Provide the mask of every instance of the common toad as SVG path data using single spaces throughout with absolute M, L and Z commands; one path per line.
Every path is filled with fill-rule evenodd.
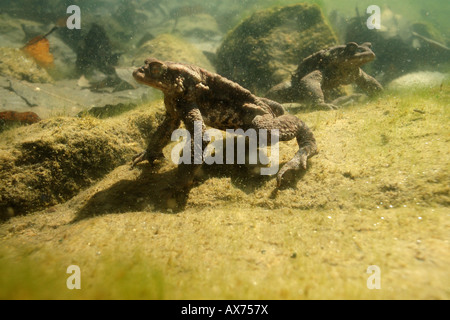
M 374 59 L 375 55 L 371 48 L 371 44 L 367 42 L 360 45 L 354 42 L 350 42 L 345 45 L 340 45 L 319 51 L 303 59 L 296 71 L 292 76 L 290 81 L 284 82 L 274 87 L 267 92 L 265 97 L 282 103 L 289 102 L 296 102 L 305 101 L 320 108 L 331 109 L 336 109 L 337 107 L 335 102 L 328 103 L 325 101 L 335 88 L 344 85 L 354 83 L 364 92 L 371 97 L 382 90 L 381 84 L 374 78 L 364 72 L 360 67 Z
M 274 129 L 279 129 L 279 141 L 286 141 L 296 138 L 299 146 L 299 150 L 292 159 L 279 170 L 277 176 L 277 183 L 279 187 L 284 174 L 289 170 L 295 170 L 301 167 L 306 168 L 307 159 L 317 153 L 316 141 L 311 131 L 304 122 L 293 115 L 285 114 L 283 107 L 277 102 L 264 98 L 256 96 L 238 84 L 218 75 L 196 66 L 172 62 L 165 62 L 152 58 L 145 60 L 145 65 L 137 69 L 133 73 L 134 78 L 139 82 L 160 90 L 164 93 L 164 101 L 166 109 L 165 119 L 157 129 L 146 150 L 134 157 L 132 167 L 142 161 L 147 160 L 151 163 L 157 159 L 163 157 L 162 150 L 171 139 L 172 132 L 178 128 L 183 120 L 187 129 L 193 137 L 195 121 L 200 121 L 203 134 L 207 126 L 223 130 L 230 129 L 236 130 L 241 129 L 246 130 L 253 128 L 258 133 L 260 129 L 267 129 L 268 134 Z M 192 183 L 195 174 L 201 165 L 195 164 L 179 164 L 178 169 L 178 175 L 177 182 L 179 186 L 186 187 Z M 194 148 L 193 138 L 190 149 Z

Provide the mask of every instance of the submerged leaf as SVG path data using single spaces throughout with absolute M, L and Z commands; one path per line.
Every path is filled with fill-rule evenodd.
M 39 64 L 41 67 L 48 68 L 53 66 L 54 57 L 50 52 L 50 45 L 49 41 L 46 37 L 58 27 L 54 27 L 51 31 L 44 35 L 37 36 L 32 39 L 21 49 L 32 57 L 33 57 L 37 64 Z

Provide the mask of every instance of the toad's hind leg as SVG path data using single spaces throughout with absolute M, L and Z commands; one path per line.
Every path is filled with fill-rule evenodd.
M 258 116 L 253 120 L 253 124 L 256 129 L 266 129 L 269 131 L 275 129 L 279 129 L 279 141 L 288 141 L 296 137 L 299 149 L 295 156 L 280 169 L 277 175 L 277 186 L 280 186 L 282 181 L 283 175 L 290 170 L 297 170 L 301 168 L 306 169 L 308 158 L 314 156 L 318 151 L 315 138 L 312 132 L 306 124 L 295 116 L 287 114 L 276 117 L 266 114 L 268 115 Z

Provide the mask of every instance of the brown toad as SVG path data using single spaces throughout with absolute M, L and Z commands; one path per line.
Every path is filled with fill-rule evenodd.
M 134 78 L 139 82 L 160 90 L 164 93 L 164 101 L 166 109 L 165 120 L 157 129 L 146 150 L 133 158 L 133 166 L 142 161 L 147 160 L 151 163 L 155 160 L 163 156 L 162 150 L 171 139 L 172 132 L 177 129 L 182 121 L 192 137 L 194 132 L 194 122 L 200 121 L 202 133 L 206 131 L 206 125 L 222 130 L 231 129 L 239 129 L 246 130 L 252 128 L 259 132 L 258 129 L 266 129 L 269 134 L 274 129 L 279 129 L 279 141 L 286 141 L 296 138 L 300 149 L 293 158 L 280 169 L 277 175 L 277 184 L 280 185 L 283 176 L 286 171 L 302 167 L 306 169 L 307 158 L 317 154 L 316 142 L 313 134 L 306 124 L 293 115 L 285 114 L 282 106 L 274 101 L 253 95 L 250 91 L 231 81 L 219 75 L 208 71 L 196 66 L 172 62 L 165 62 L 152 58 L 145 60 L 145 65 L 137 69 L 133 73 Z M 178 169 L 178 177 L 177 181 L 181 187 L 188 187 L 192 182 L 196 171 L 201 167 L 197 164 L 179 164 Z M 194 151 L 194 143 L 192 139 L 190 149 Z M 202 148 L 206 147 L 205 141 Z
M 354 42 L 350 42 L 347 44 L 333 47 L 319 51 L 303 59 L 296 71 L 292 76 L 290 81 L 284 82 L 274 87 L 268 91 L 265 97 L 282 103 L 287 102 L 294 102 L 305 101 L 317 107 L 328 109 L 336 109 L 337 100 L 327 104 L 325 100 L 338 86 L 354 83 L 370 97 L 383 90 L 381 84 L 374 78 L 364 72 L 360 67 L 374 59 L 375 55 L 371 48 L 371 44 L 367 42 L 360 45 Z

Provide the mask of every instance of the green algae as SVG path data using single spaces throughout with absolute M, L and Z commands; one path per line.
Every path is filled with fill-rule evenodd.
M 450 87 L 447 81 L 441 87 L 402 91 L 387 91 L 378 99 L 332 111 L 321 111 L 296 114 L 314 130 L 321 152 L 309 161 L 309 168 L 287 187 L 277 190 L 274 178 L 251 178 L 233 166 L 217 172 L 206 166 L 200 182 L 191 190 L 184 210 L 176 214 L 168 214 L 154 206 L 165 192 L 158 184 L 159 179 L 174 180 L 174 165 L 166 160 L 151 169 L 142 168 L 130 171 L 128 165 L 121 165 L 70 200 L 45 211 L 14 218 L 0 225 L 0 298 L 78 298 L 231 299 L 448 299 L 450 295 L 448 275 L 449 253 L 449 160 L 448 147 Z M 81 266 L 82 290 L 69 290 L 65 287 L 66 269 L 71 263 Z M 367 268 L 375 264 L 381 269 L 381 290 L 369 289 Z M 296 142 L 280 143 L 281 162 L 286 161 L 296 152 Z M 82 210 L 86 215 L 81 220 L 73 221 Z M 170 145 L 164 152 L 170 154 Z
M 155 114 L 143 114 L 141 109 L 127 114 L 127 120 L 113 118 L 103 121 L 89 116 L 83 117 L 54 117 L 30 126 L 8 130 L 1 134 L 0 151 L 0 175 L 2 182 L 0 186 L 1 193 L 0 212 L 0 218 L 4 219 L 14 215 L 24 214 L 45 208 L 66 201 L 116 167 L 129 161 L 138 150 L 139 146 L 136 142 L 149 136 L 158 123 Z

